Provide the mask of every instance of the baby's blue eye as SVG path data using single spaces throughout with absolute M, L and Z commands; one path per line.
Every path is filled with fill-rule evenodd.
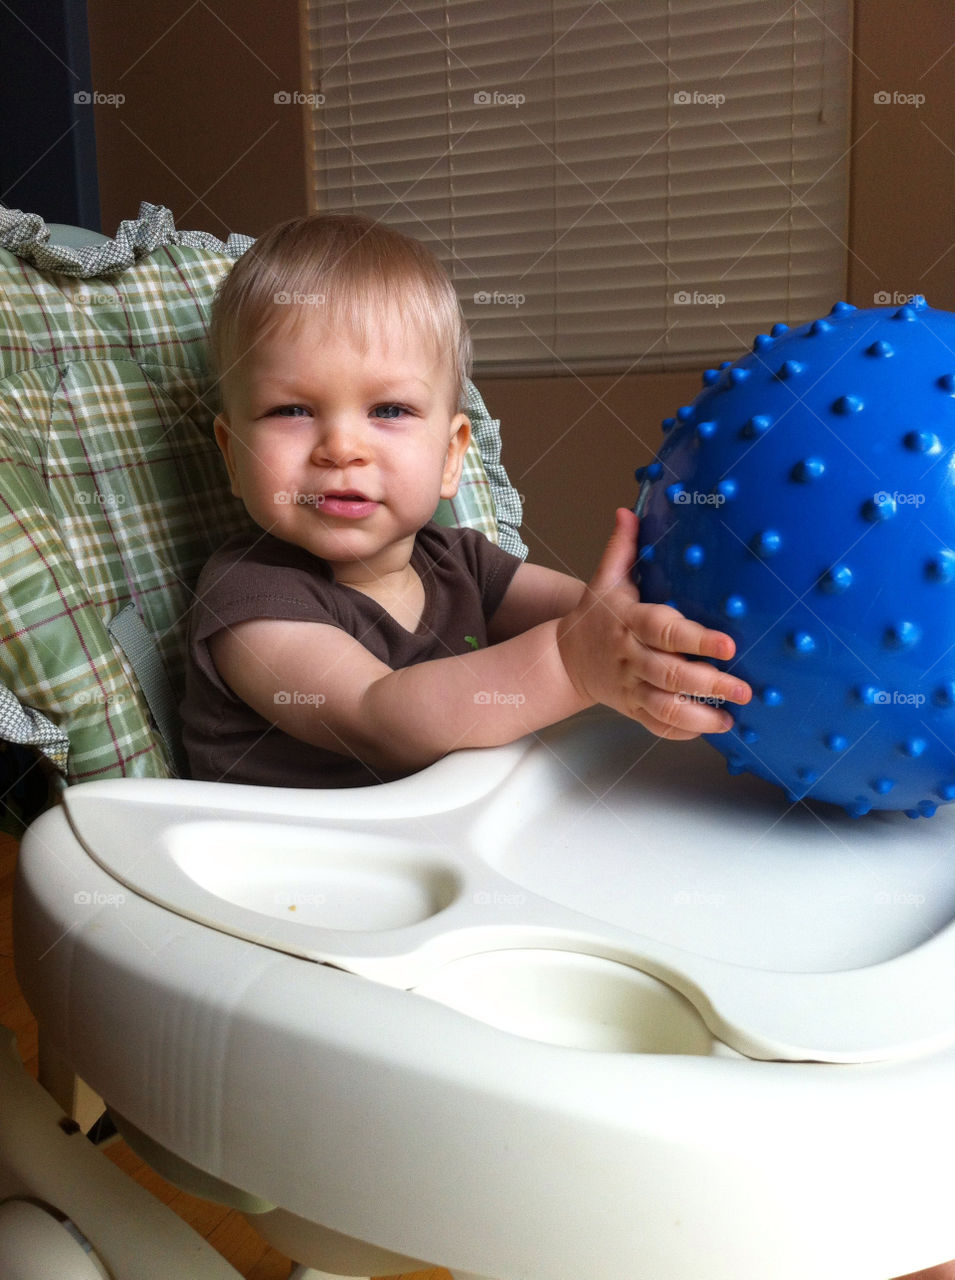
M 270 410 L 269 416 L 298 416 L 307 415 L 308 411 L 302 405 L 283 405 Z
M 402 416 L 408 412 L 404 406 L 393 404 L 384 404 L 375 407 L 373 411 L 373 415 L 386 420 L 392 420 Z

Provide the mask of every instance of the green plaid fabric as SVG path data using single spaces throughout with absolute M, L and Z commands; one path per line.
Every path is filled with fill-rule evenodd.
M 78 249 L 50 245 L 42 219 L 0 208 L 0 683 L 0 737 L 38 748 L 71 782 L 110 776 L 166 776 L 173 770 L 130 665 L 108 634 L 108 623 L 131 599 L 157 644 L 170 683 L 177 694 L 182 688 L 185 620 L 198 572 L 214 548 L 249 522 L 243 507 L 228 491 L 225 471 L 211 431 L 215 408 L 206 359 L 206 320 L 216 285 L 252 240 L 232 235 L 225 244 L 204 233 L 175 232 L 169 210 L 144 204 L 136 221 L 122 224 L 115 240 Z M 475 422 L 475 444 L 468 454 L 460 495 L 437 514 L 444 522 L 470 525 L 519 552 L 519 502 L 500 467 L 498 428 L 472 387 L 469 407 Z

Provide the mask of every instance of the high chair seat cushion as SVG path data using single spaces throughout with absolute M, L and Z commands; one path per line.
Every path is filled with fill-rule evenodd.
M 110 623 L 131 600 L 154 640 L 171 687 L 182 691 L 185 619 L 200 568 L 216 547 L 249 523 L 243 507 L 231 494 L 211 427 L 216 408 L 206 351 L 207 317 L 216 286 L 253 240 L 233 234 L 225 243 L 204 232 L 176 232 L 169 210 L 143 203 L 138 220 L 122 223 L 114 240 L 79 246 L 51 245 L 49 230 L 38 216 L 0 208 L 0 557 L 3 610 L 0 649 L 0 734 L 36 747 L 70 782 L 112 776 L 165 776 L 173 770 L 171 756 L 153 723 L 131 664 L 107 631 Z M 472 387 L 469 406 L 475 430 L 460 494 L 435 515 L 442 522 L 473 526 L 519 553 L 519 501 L 500 468 L 498 427 Z

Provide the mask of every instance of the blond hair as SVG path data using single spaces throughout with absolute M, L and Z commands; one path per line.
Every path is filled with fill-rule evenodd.
M 454 288 L 440 263 L 423 244 L 361 214 L 311 214 L 283 222 L 264 234 L 242 256 L 219 287 L 212 307 L 209 336 L 211 361 L 220 386 L 258 339 L 281 326 L 295 325 L 320 310 L 322 318 L 334 331 L 350 333 L 366 348 L 376 320 L 383 316 L 396 319 L 432 344 L 437 364 L 446 366 L 451 383 L 452 408 L 462 408 L 471 365 L 471 342 Z

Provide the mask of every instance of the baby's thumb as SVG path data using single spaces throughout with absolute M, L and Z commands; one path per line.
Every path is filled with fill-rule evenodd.
M 617 508 L 615 515 L 615 526 L 590 583 L 591 589 L 598 592 L 607 590 L 629 580 L 630 574 L 636 555 L 638 521 L 635 514 L 627 508 Z

